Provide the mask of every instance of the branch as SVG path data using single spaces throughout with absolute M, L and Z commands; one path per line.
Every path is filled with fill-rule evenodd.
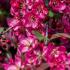
M 69 38 L 70 40 L 70 35 L 65 33 L 55 33 L 57 34 L 53 34 L 51 38 L 48 40 L 50 41 L 56 38 L 63 37 Z
M 14 27 L 11 27 L 2 32 L 2 35 L 6 33 L 12 29 Z

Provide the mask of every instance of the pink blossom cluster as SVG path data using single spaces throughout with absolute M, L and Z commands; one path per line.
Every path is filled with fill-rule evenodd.
M 50 0 L 49 4 L 51 8 L 57 12 L 64 13 L 69 13 L 70 9 L 69 6 L 70 8 L 70 1 L 68 0 Z
M 61 32 L 59 33 L 65 33 L 70 34 L 70 0 L 50 0 L 49 3 L 50 9 L 52 9 L 52 11 L 53 11 L 55 15 L 54 14 L 54 18 L 50 18 L 48 22 L 49 24 L 49 28 L 48 30 L 49 34 L 48 32 L 50 38 L 52 35 L 52 34 L 59 32 L 57 33 Z
M 44 20 L 46 15 L 48 14 L 48 10 L 46 6 L 45 5 L 43 0 L 11 0 L 10 5 L 11 3 L 11 11 L 10 9 L 11 15 L 14 17 L 12 18 L 8 18 L 8 24 L 10 28 L 12 28 L 13 33 L 14 33 L 17 38 L 18 42 L 17 52 L 15 56 L 15 59 L 10 58 L 8 63 L 5 63 L 4 65 L 4 69 L 7 70 L 18 70 L 22 69 L 21 70 L 25 69 L 27 70 L 31 70 L 32 67 L 40 65 L 42 63 L 43 55 L 45 44 L 44 42 L 40 43 L 38 39 L 34 33 L 36 31 L 37 31 L 42 34 L 42 36 L 46 37 L 44 36 L 46 36 L 46 32 L 45 23 L 44 25 L 42 20 Z
M 49 24 L 52 24 L 53 22 L 54 26 L 56 22 L 57 23 L 56 26 L 58 26 L 58 29 L 57 28 L 55 29 L 59 31 L 60 30 L 59 26 L 61 23 L 61 22 L 65 25 L 63 26 L 69 26 L 69 19 L 67 19 L 67 15 L 70 14 L 70 4 L 69 0 L 50 0 L 49 2 L 49 8 L 48 8 L 45 4 L 44 0 L 12 0 L 10 1 L 11 7 L 10 12 L 13 18 L 8 18 L 8 24 L 11 29 L 12 27 L 12 32 L 15 36 L 17 39 L 18 48 L 17 46 L 17 52 L 15 56 L 15 58 L 14 60 L 11 56 L 8 61 L 8 62 L 3 64 L 5 70 L 34 70 L 34 67 L 38 67 L 39 65 L 43 63 L 43 59 L 47 64 L 48 62 L 48 64 L 50 68 L 50 70 L 66 70 L 66 67 L 69 70 L 70 70 L 70 53 L 68 53 L 67 54 L 66 49 L 64 45 L 57 46 L 53 43 L 48 43 L 46 46 L 45 40 L 41 41 L 40 42 L 37 36 L 36 36 L 34 32 L 39 32 L 42 36 L 46 38 L 46 33 L 51 33 L 53 32 L 54 34 L 54 30 L 50 28 L 48 29 L 50 30 L 46 30 L 47 28 L 43 21 L 46 19 Z M 52 11 L 56 12 L 57 14 L 57 12 L 61 14 L 63 14 L 59 20 L 59 21 L 49 17 L 48 15 L 49 13 L 49 9 L 50 7 L 52 10 Z M 64 33 L 67 33 L 67 27 L 64 29 Z M 47 18 L 50 18 L 48 21 Z M 68 21 L 68 25 L 67 24 Z

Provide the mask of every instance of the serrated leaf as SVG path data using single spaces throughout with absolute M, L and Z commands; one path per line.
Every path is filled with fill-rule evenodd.
M 39 41 L 40 41 L 44 40 L 44 36 L 39 32 L 37 31 L 33 31 L 34 35 L 35 34 Z
M 0 33 L 4 31 L 4 28 L 2 26 L 0 29 Z
M 51 11 L 49 11 L 49 17 L 53 17 L 54 15 L 55 14 Z

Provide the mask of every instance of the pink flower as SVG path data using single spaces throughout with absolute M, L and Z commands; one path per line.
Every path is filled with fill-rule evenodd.
M 8 65 L 10 66 L 6 69 L 9 70 L 19 70 L 19 68 L 17 66 L 13 65 Z
M 19 20 L 15 18 L 11 19 L 13 18 L 9 18 L 7 19 L 9 27 L 17 27 L 15 26 L 19 25 Z
M 43 56 L 44 58 L 43 53 L 43 48 L 45 47 L 44 44 L 45 43 L 39 43 L 39 44 L 34 47 L 36 48 L 32 48 L 34 49 L 28 51 L 28 52 L 25 53 L 26 63 L 28 66 L 32 66 L 30 65 L 34 66 L 32 65 L 36 66 L 41 64 L 42 62 Z M 45 51 L 44 50 L 44 52 L 45 52 Z
M 38 40 L 35 38 L 31 36 L 27 38 L 20 38 L 18 48 L 18 52 L 21 56 L 21 53 L 24 53 L 32 49 L 32 48 L 36 47 L 37 43 L 38 45 Z
M 69 29 L 70 31 L 70 21 L 69 23 L 70 18 L 69 20 L 70 16 L 65 15 L 62 17 L 62 21 L 64 25 L 64 33 L 70 33 Z M 69 15 L 70 12 L 67 11 L 67 13 L 65 11 L 66 15 L 68 12 Z
M 69 5 L 70 4 L 70 0 L 64 0 L 67 5 Z
M 29 51 L 25 54 L 25 58 L 26 60 L 25 61 L 27 66 L 32 66 L 30 65 L 34 66 L 42 64 L 41 63 L 41 59 L 39 58 L 38 57 L 34 52 L 32 49 L 31 51 Z
M 4 63 L 3 65 L 5 70 L 20 70 L 21 66 L 22 67 L 21 63 L 22 65 L 21 60 L 22 59 L 18 56 L 15 56 L 15 60 L 11 59 L 10 59 L 8 63 Z
M 56 68 L 55 66 L 49 69 L 52 70 L 66 70 L 65 67 L 64 63 L 61 64 L 59 64 Z
M 46 18 L 45 17 L 48 13 L 48 9 L 47 8 L 43 2 L 39 2 L 33 5 L 33 12 L 36 13 L 36 14 L 38 17 L 44 19 L 42 18 Z
M 66 50 L 64 46 L 59 46 L 55 47 L 54 45 L 49 44 L 47 48 L 47 51 L 45 55 L 46 55 L 46 57 L 47 61 L 50 66 L 50 67 L 54 67 L 57 68 L 58 66 L 61 67 L 58 65 L 62 65 L 66 60 L 66 52 L 65 54 Z M 48 50 L 48 48 L 49 48 L 49 49 Z
M 49 5 L 51 8 L 52 6 L 52 9 L 61 13 L 63 12 L 63 11 L 66 7 L 66 5 L 63 1 L 59 0 L 50 0 Z
M 13 27 L 14 34 L 18 37 L 19 40 L 20 37 L 24 37 L 25 35 L 25 28 L 20 24 L 17 26 Z M 24 34 L 24 35 L 23 36 L 23 34 Z
M 6 64 L 4 64 L 4 70 L 19 70 L 19 69 L 16 65 L 10 64 L 12 65 Z
M 26 0 L 26 2 L 28 10 L 32 10 L 34 4 L 39 2 L 43 2 L 43 0 Z
M 11 15 L 16 16 L 20 15 L 19 14 L 20 1 L 21 0 L 14 0 L 16 1 L 12 0 L 11 0 L 10 5 L 11 3 L 11 7 L 10 11 Z
M 16 65 L 14 64 L 13 59 L 10 58 L 8 63 L 4 63 L 3 65 L 5 70 L 17 70 L 18 69 Z
M 22 20 L 23 24 L 23 26 L 24 26 L 28 28 L 30 27 L 36 29 L 34 28 L 38 28 L 38 27 L 40 23 L 39 24 L 39 19 L 35 13 L 31 12 L 29 14 L 28 12 Z M 24 23 L 24 21 L 25 21 L 25 22 Z
M 65 11 L 64 9 L 64 13 L 69 14 L 70 14 L 70 5 L 67 5 Z M 66 1 L 67 1 L 68 0 L 66 0 Z

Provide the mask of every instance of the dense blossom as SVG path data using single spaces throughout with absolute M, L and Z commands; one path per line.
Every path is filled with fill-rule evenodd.
M 65 69 L 64 64 L 66 60 L 66 50 L 64 46 L 60 46 L 59 48 L 59 46 L 55 47 L 55 46 L 51 44 L 49 45 L 48 46 L 46 55 L 47 61 L 52 69 L 53 68 L 55 68 L 53 67 L 58 68 L 55 70 L 60 69 L 62 69 L 64 67 Z M 54 70 L 55 69 L 53 69 L 53 70 Z
M 39 67 L 42 63 L 46 62 L 47 66 L 50 67 L 50 70 L 66 70 L 66 69 L 70 70 L 70 53 L 68 51 L 68 46 L 67 48 L 69 41 L 68 42 L 69 35 L 68 38 L 63 37 L 62 38 L 60 37 L 54 39 L 50 41 L 50 39 L 53 34 L 61 32 L 70 34 L 70 2 L 69 0 L 47 0 L 48 6 L 46 5 L 44 0 L 11 0 L 10 3 L 11 6 L 10 11 L 11 17 L 6 19 L 8 20 L 7 21 L 11 31 L 10 34 L 8 33 L 9 36 L 7 38 L 9 39 L 4 41 L 6 42 L 2 42 L 2 40 L 0 37 L 0 43 L 1 48 L 4 48 L 4 46 L 9 46 L 5 48 L 6 53 L 5 57 L 3 57 L 2 52 L 3 54 L 3 49 L 0 49 L 0 54 L 2 57 L 2 58 L 0 57 L 0 60 L 5 59 L 3 58 L 7 57 L 4 61 L 6 61 L 2 64 L 4 68 L 4 70 L 34 70 L 38 69 L 35 67 Z M 13 45 L 11 42 L 11 41 L 14 40 Z M 12 51 L 11 48 L 13 48 L 13 52 Z M 14 52 L 15 50 L 15 54 L 12 54 Z M 8 54 L 8 52 L 12 52 L 11 53 Z M 10 46 L 8 45 L 11 44 Z M 15 48 L 14 45 L 15 43 Z M 48 35 L 48 39 L 47 37 Z
M 33 12 L 35 12 L 38 16 L 40 18 L 45 18 L 45 17 L 48 13 L 48 9 L 46 7 L 44 3 L 40 2 L 41 3 L 36 3 L 33 7 Z
M 28 51 L 32 49 L 33 48 L 35 48 L 38 43 L 38 40 L 34 37 L 31 36 L 27 38 L 22 39 L 24 38 L 21 38 L 19 42 L 18 53 L 23 53 Z
M 24 65 L 25 63 L 25 66 L 30 67 L 31 67 L 32 63 L 34 65 L 32 66 L 40 65 L 42 61 L 42 56 L 43 52 L 42 48 L 43 49 L 45 45 L 44 42 L 42 46 L 38 39 L 34 34 L 33 31 L 37 31 L 36 30 L 42 34 L 44 36 L 46 36 L 46 31 L 44 26 L 46 25 L 44 24 L 43 23 L 42 19 L 43 21 L 45 17 L 48 13 L 48 10 L 46 6 L 45 5 L 43 0 L 25 0 L 27 1 L 23 0 L 25 1 L 21 0 L 17 0 L 15 1 L 11 0 L 10 4 L 11 2 L 11 15 L 15 18 L 12 18 L 8 19 L 8 24 L 11 28 L 12 26 L 13 31 L 15 32 L 12 32 L 16 35 L 18 40 L 19 40 L 18 42 L 18 46 L 16 55 L 20 57 L 21 61 L 22 60 L 21 56 L 26 56 L 24 57 L 25 59 L 23 64 L 22 62 L 22 64 L 19 68 L 17 65 L 17 68 L 14 60 L 14 65 L 10 64 L 11 65 L 7 64 L 9 66 L 7 67 L 11 69 L 12 66 L 14 70 L 22 68 L 22 65 L 25 69 Z M 16 56 L 15 59 L 17 58 Z
M 20 60 L 22 59 L 16 56 L 16 59 L 14 60 L 11 58 L 10 57 L 9 63 L 4 63 L 3 65 L 5 70 L 17 70 L 21 69 L 22 65 L 21 67 L 21 63 L 22 61 Z
M 15 0 L 11 0 L 11 15 L 13 15 L 18 16 L 19 14 L 19 13 L 20 1 L 18 0 L 13 1 Z
M 23 21 L 23 25 L 26 27 L 28 27 L 37 28 L 40 22 L 39 23 L 39 18 L 33 13 L 32 12 L 27 14 L 26 14 L 24 18 L 22 19 L 25 19 L 21 21 Z M 25 21 L 25 22 L 24 23 L 24 21 Z
M 66 8 L 66 4 L 65 4 L 64 0 L 50 0 L 49 4 L 51 8 L 52 6 L 53 10 L 60 12 L 61 12 Z

